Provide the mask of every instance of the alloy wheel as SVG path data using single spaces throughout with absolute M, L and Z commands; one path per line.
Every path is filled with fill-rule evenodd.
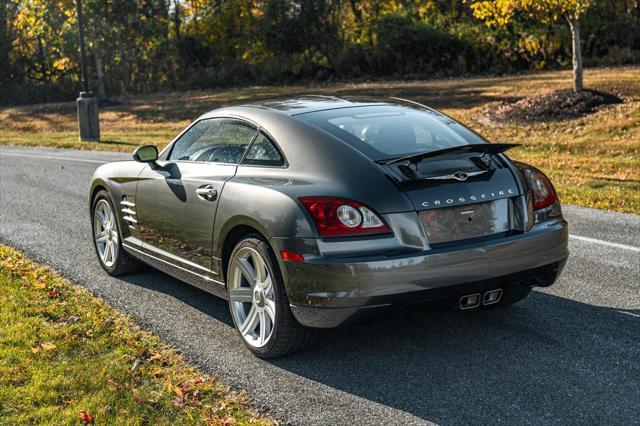
M 258 251 L 249 247 L 243 247 L 236 252 L 232 260 L 229 275 L 229 295 L 231 311 L 234 321 L 240 333 L 247 343 L 254 347 L 263 347 L 268 343 L 272 335 L 276 318 L 276 307 L 273 281 L 266 263 Z
M 111 207 L 106 199 L 100 199 L 96 205 L 94 211 L 94 238 L 98 254 L 102 263 L 109 268 L 115 264 L 118 254 L 118 231 L 115 216 Z

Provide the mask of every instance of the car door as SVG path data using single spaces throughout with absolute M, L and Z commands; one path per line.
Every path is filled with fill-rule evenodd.
M 212 254 L 212 233 L 218 200 L 226 182 L 235 175 L 237 166 L 257 132 L 256 128 L 250 124 L 237 119 L 213 118 L 198 121 L 180 136 L 171 147 L 166 159 L 146 167 L 140 175 L 136 195 L 137 218 L 141 236 L 143 252 L 160 260 L 203 277 L 211 278 Z

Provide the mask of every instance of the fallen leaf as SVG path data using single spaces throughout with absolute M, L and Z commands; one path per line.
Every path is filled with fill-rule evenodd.
M 107 381 L 107 384 L 110 390 L 113 391 L 117 390 L 119 388 L 118 384 L 112 379 L 110 377 Z
M 55 349 L 57 347 L 56 345 L 51 343 L 45 342 L 40 345 L 42 349 L 42 350 L 46 351 Z
M 176 395 L 180 398 L 182 399 L 184 396 L 184 394 L 181 388 L 176 386 L 173 386 L 173 390 Z
M 58 289 L 54 287 L 48 291 L 48 295 L 49 299 L 55 299 L 59 298 L 62 294 Z
M 160 360 L 162 359 L 162 355 L 160 353 L 156 353 L 150 357 L 149 360 L 153 361 Z
M 37 288 L 42 289 L 46 288 L 46 283 L 43 282 L 39 280 L 33 282 L 33 286 L 35 286 Z
M 92 416 L 87 412 L 83 410 L 81 411 L 80 412 L 80 419 L 82 424 L 87 425 L 92 425 L 94 424 L 94 420 Z
M 139 368 L 142 363 L 143 362 L 139 359 L 136 359 L 133 364 L 131 370 L 131 372 L 134 372 L 139 369 Z

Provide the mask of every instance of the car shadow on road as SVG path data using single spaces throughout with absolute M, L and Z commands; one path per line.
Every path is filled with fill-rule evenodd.
M 638 420 L 640 395 L 640 310 L 627 311 L 590 305 L 534 291 L 524 302 L 505 310 L 476 310 L 470 312 L 410 309 L 375 321 L 346 328 L 322 331 L 317 345 L 309 351 L 289 357 L 268 361 L 273 366 L 347 393 L 405 412 L 422 419 L 442 424 L 463 423 L 539 423 L 584 423 L 609 422 L 632 423 Z M 128 282 L 170 295 L 231 327 L 231 322 L 226 302 L 172 279 L 157 279 L 157 274 L 139 274 L 124 278 Z
M 313 351 L 272 362 L 281 368 L 351 394 L 410 413 L 420 418 L 442 424 L 461 423 L 527 423 L 534 420 L 563 423 L 606 422 L 614 418 L 622 423 L 638 421 L 640 395 L 640 322 L 639 311 L 623 313 L 614 309 L 597 307 L 541 293 L 535 292 L 520 304 L 504 310 L 467 312 L 445 311 L 409 312 L 375 323 L 325 332 L 318 347 Z

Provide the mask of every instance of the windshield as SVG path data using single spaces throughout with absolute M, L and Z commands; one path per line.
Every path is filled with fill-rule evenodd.
M 376 161 L 472 144 L 486 143 L 479 136 L 444 115 L 429 110 L 410 107 L 390 105 L 344 108 L 301 114 L 295 117 L 322 129 L 344 141 Z

